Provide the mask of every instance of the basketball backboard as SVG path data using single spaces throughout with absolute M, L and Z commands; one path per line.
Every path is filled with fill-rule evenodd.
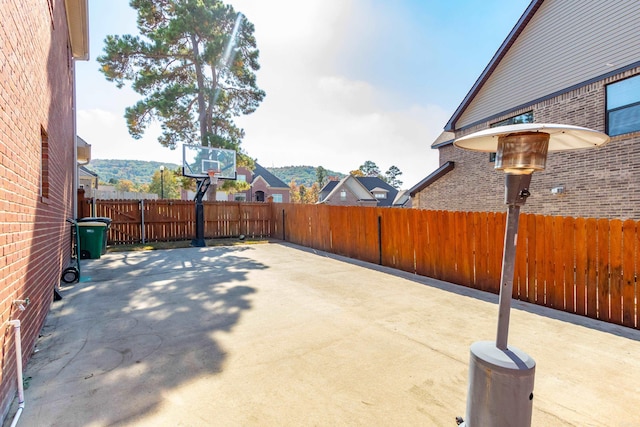
M 183 175 L 188 177 L 197 178 L 204 178 L 208 177 L 210 171 L 216 171 L 216 175 L 221 179 L 236 179 L 236 152 L 232 150 L 197 145 L 183 144 Z

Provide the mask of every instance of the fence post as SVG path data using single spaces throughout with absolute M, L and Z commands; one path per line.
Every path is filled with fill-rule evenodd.
M 381 216 L 378 216 L 378 240 L 379 260 L 379 265 L 382 265 L 382 228 L 381 226 L 382 220 Z
M 144 199 L 142 199 L 141 201 L 140 199 L 141 219 L 141 243 L 144 244 L 146 239 L 145 233 L 144 216 Z
M 285 241 L 286 241 L 285 228 L 285 209 L 282 209 L 282 240 Z

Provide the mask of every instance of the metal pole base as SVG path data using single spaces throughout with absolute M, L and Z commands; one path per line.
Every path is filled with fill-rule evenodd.
M 508 426 L 519 427 L 527 427 L 531 425 L 535 365 L 535 361 L 525 353 L 514 347 L 510 347 L 506 350 L 501 350 L 496 347 L 496 343 L 491 341 L 480 341 L 472 344 L 470 351 L 469 386 L 464 427 L 504 427 Z
M 204 239 L 192 239 L 191 244 L 192 247 L 206 247 L 206 243 Z

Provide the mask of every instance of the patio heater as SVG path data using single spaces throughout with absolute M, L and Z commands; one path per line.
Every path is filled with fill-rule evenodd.
M 516 251 L 518 224 L 520 209 L 530 195 L 529 188 L 532 172 L 545 170 L 547 152 L 571 150 L 601 146 L 609 141 L 609 137 L 604 133 L 581 127 L 556 124 L 516 124 L 488 129 L 462 137 L 454 141 L 455 147 L 475 151 L 496 153 L 495 168 L 505 172 L 505 202 L 508 206 L 499 296 L 499 309 L 496 341 L 481 341 L 473 343 L 470 349 L 470 359 L 468 393 L 465 419 L 462 425 L 469 427 L 494 426 L 531 426 L 535 362 L 529 355 L 507 343 Z

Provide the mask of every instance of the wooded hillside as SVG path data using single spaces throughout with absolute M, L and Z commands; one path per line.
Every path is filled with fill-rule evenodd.
M 151 161 L 129 160 L 105 159 L 94 159 L 86 167 L 90 170 L 98 175 L 100 183 L 106 184 L 110 182 L 115 183 L 120 180 L 129 180 L 137 185 L 150 183 L 154 173 L 160 170 L 160 166 L 164 165 L 166 170 L 175 170 L 181 166 L 179 164 Z M 287 184 L 294 180 L 297 185 L 303 185 L 310 188 L 316 180 L 316 167 L 312 166 L 286 166 L 284 167 L 264 167 L 270 172 Z M 342 178 L 347 175 L 343 173 L 327 170 L 327 177 L 335 176 Z

